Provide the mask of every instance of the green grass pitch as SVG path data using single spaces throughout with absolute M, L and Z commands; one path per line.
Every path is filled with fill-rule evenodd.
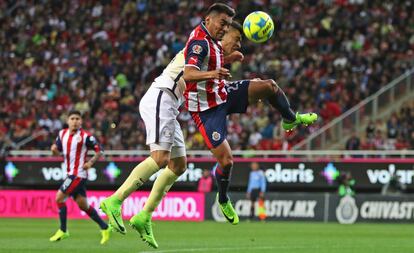
M 128 234 L 123 236 L 115 232 L 108 244 L 103 246 L 99 245 L 100 235 L 97 225 L 89 220 L 68 220 L 68 228 L 72 236 L 64 241 L 52 243 L 47 239 L 56 231 L 58 224 L 57 220 L 49 219 L 0 219 L 0 253 L 28 253 L 32 252 L 47 253 L 73 253 L 84 252 L 88 253 L 123 252 L 150 252 L 167 253 L 204 252 L 250 253 L 259 252 L 306 253 L 310 252 L 321 253 L 371 253 L 407 253 L 414 252 L 414 225 L 408 224 L 365 224 L 347 225 L 315 223 L 285 222 L 242 222 L 236 226 L 224 223 L 218 223 L 210 221 L 197 223 L 183 222 L 155 222 L 154 232 L 160 246 L 158 250 L 151 249 L 139 239 L 135 231 L 128 229 Z

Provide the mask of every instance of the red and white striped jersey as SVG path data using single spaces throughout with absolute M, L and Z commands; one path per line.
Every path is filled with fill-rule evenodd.
M 86 131 L 82 129 L 78 129 L 75 133 L 71 134 L 69 129 L 67 128 L 59 131 L 59 135 L 56 139 L 56 144 L 59 150 L 63 155 L 64 159 L 64 163 L 67 169 L 67 175 L 73 175 L 77 177 L 83 178 L 87 178 L 87 171 L 83 169 L 83 165 L 85 164 L 88 150 L 92 149 L 96 152 L 102 152 L 101 148 L 95 137 Z
M 205 26 L 204 23 L 202 23 L 194 29 L 191 34 L 184 49 L 185 65 L 188 66 L 193 66 L 202 71 L 210 71 L 224 67 L 223 50 L 220 43 L 212 38 Z M 226 102 L 227 94 L 225 87 L 225 80 L 213 79 L 209 80 L 196 82 L 186 82 L 186 88 L 184 95 L 186 101 L 185 105 L 189 111 L 196 112 L 204 111 Z

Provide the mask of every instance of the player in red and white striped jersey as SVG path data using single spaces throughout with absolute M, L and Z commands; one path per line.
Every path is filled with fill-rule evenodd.
M 59 134 L 56 141 L 56 145 L 59 151 L 64 154 L 64 162 L 67 168 L 67 175 L 72 175 L 76 177 L 83 178 L 87 178 L 87 171 L 92 165 L 95 159 L 91 159 L 92 161 L 86 162 L 86 159 L 88 150 L 93 149 L 95 152 L 96 156 L 100 156 L 102 152 L 100 145 L 98 144 L 94 136 L 93 137 L 90 133 L 80 128 L 73 133 L 67 128 L 59 131 Z
M 294 113 L 285 94 L 272 79 L 266 80 L 255 79 L 229 82 L 225 80 L 231 77 L 228 69 L 224 68 L 223 55 L 223 49 L 219 41 L 223 39 L 224 34 L 228 33 L 235 11 L 230 7 L 224 4 L 214 4 L 208 9 L 206 19 L 192 32 L 184 50 L 185 60 L 185 67 L 183 73 L 183 78 L 186 82 L 186 90 L 185 94 L 187 108 L 191 113 L 192 117 L 204 139 L 206 144 L 217 160 L 219 165 L 215 172 L 215 176 L 218 188 L 218 195 L 217 200 L 223 214 L 231 224 L 238 224 L 239 219 L 227 195 L 233 163 L 233 159 L 230 146 L 226 139 L 227 133 L 227 115 L 235 113 L 245 113 L 249 102 L 260 100 L 266 101 L 281 113 L 283 119 L 282 125 L 285 130 L 291 130 L 299 125 L 310 125 L 317 119 L 317 115 L 313 113 L 300 114 Z M 239 33 L 234 31 L 231 40 L 239 42 L 233 46 L 240 47 L 242 30 L 240 26 Z
M 100 226 L 102 235 L 101 244 L 105 243 L 109 240 L 111 229 L 99 216 L 94 208 L 88 205 L 86 197 L 86 189 L 87 171 L 99 158 L 103 153 L 102 149 L 94 136 L 87 132 L 81 128 L 82 122 L 81 112 L 77 111 L 71 111 L 68 116 L 67 123 L 69 127 L 60 131 L 55 143 L 50 147 L 54 155 L 62 154 L 64 158 L 64 163 L 67 168 L 67 177 L 62 184 L 56 195 L 56 200 L 59 211 L 60 224 L 60 228 L 50 239 L 50 241 L 59 241 L 70 236 L 66 228 L 67 218 L 67 210 L 65 201 L 71 195 L 78 205 L 80 209 L 84 211 Z M 87 152 L 91 149 L 95 150 L 95 155 L 87 162 Z
M 186 106 L 190 112 L 199 112 L 207 110 L 217 106 L 225 102 L 227 98 L 227 93 L 225 87 L 225 81 L 223 77 L 227 77 L 230 75 L 228 70 L 223 67 L 224 65 L 223 51 L 221 43 L 219 42 L 229 28 L 232 21 L 231 17 L 226 14 L 222 14 L 227 16 L 227 18 L 223 18 L 222 22 L 226 28 L 219 32 L 216 37 L 212 37 L 206 27 L 205 23 L 203 22 L 192 31 L 186 45 L 184 52 L 184 56 L 186 60 L 185 67 L 193 67 L 200 71 L 206 72 L 207 75 L 203 78 L 196 80 L 191 80 L 186 82 L 186 89 L 184 95 L 186 102 Z

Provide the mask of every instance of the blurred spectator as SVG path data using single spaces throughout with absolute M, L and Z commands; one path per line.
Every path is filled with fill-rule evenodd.
M 72 1 L 20 1 L 16 8 L 12 8 L 14 1 L 2 5 L 3 13 L 0 17 L 0 116 L 6 129 L 6 137 L 13 142 L 19 142 L 45 127 L 53 137 L 60 124 L 55 120 L 65 121 L 64 111 L 79 109 L 89 118 L 93 118 L 85 130 L 97 129 L 96 137 L 101 140 L 106 149 L 146 148 L 143 136 L 144 128 L 138 112 L 139 101 L 146 89 L 174 55 L 182 48 L 191 30 L 201 21 L 200 17 L 213 1 L 165 1 L 161 0 L 145 1 Z M 229 4 L 237 9 L 236 20 L 240 21 L 253 10 L 262 10 L 272 14 L 277 30 L 271 40 L 262 44 L 256 44 L 243 40 L 244 62 L 231 65 L 234 78 L 274 78 L 285 91 L 295 109 L 299 111 L 316 111 L 323 117 L 319 125 L 308 128 L 299 127 L 292 135 L 287 136 L 287 147 L 291 147 L 306 137 L 309 133 L 372 94 L 411 67 L 414 56 L 413 4 L 411 0 L 303 1 L 249 1 L 229 0 Z M 278 112 L 263 103 L 251 104 L 247 114 L 229 119 L 229 142 L 233 149 L 249 149 L 261 147 L 264 142 L 268 148 L 280 129 L 280 116 Z M 204 142 L 194 141 L 194 126 L 190 117 L 180 117 L 188 148 L 193 149 L 204 149 Z M 412 148 L 414 143 L 412 127 L 414 113 L 412 109 L 406 123 L 399 122 L 396 139 L 402 134 L 406 136 L 408 145 Z M 31 141 L 24 149 L 39 149 L 45 146 Z M 368 139 L 374 138 L 375 128 L 370 130 Z M 393 133 L 396 126 L 392 125 L 389 130 Z
M 405 184 L 401 183 L 400 177 L 394 172 L 391 174 L 389 182 L 383 185 L 381 192 L 382 195 L 392 195 L 394 196 L 399 195 L 405 191 L 407 187 L 406 186 Z
M 373 121 L 371 120 L 370 120 L 366 128 L 366 136 L 367 140 L 371 142 L 374 138 L 375 137 L 375 133 L 376 127 Z
M 387 150 L 391 150 L 414 149 L 414 101 L 406 104 L 402 107 L 398 113 L 396 112 L 392 113 L 390 117 L 384 121 L 380 120 L 377 120 L 375 125 L 370 121 L 368 125 L 367 129 L 371 129 L 367 133 L 367 138 L 368 136 L 372 137 L 364 141 L 361 141 L 361 148 L 364 149 Z
M 213 183 L 213 178 L 212 178 L 210 170 L 204 168 L 202 176 L 198 182 L 197 192 L 207 193 L 212 191 Z
M 354 185 L 355 187 L 355 179 L 353 179 L 351 173 L 349 172 L 345 172 L 347 173 L 342 173 L 337 177 L 338 189 L 338 194 L 340 197 L 349 196 L 354 196 L 355 194 Z
M 346 150 L 359 150 L 360 148 L 360 140 L 358 136 L 357 138 L 356 132 L 353 132 L 351 137 L 347 140 L 346 145 Z

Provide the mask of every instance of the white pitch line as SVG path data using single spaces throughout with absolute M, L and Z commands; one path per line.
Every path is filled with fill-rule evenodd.
M 215 251 L 231 251 L 243 249 L 255 250 L 276 249 L 304 249 L 309 247 L 302 247 L 294 246 L 296 247 L 280 246 L 266 246 L 250 247 L 246 246 L 244 247 L 229 247 L 201 248 L 197 248 L 177 249 L 164 250 L 148 251 L 142 251 L 138 253 L 153 253 L 155 252 L 160 253 L 187 252 L 196 252 Z

